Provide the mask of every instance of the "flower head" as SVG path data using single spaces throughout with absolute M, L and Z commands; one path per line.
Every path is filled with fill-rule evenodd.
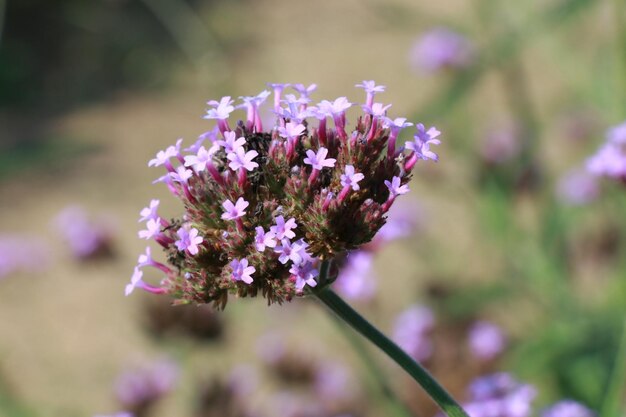
M 345 113 L 353 104 L 344 96 L 331 100 L 320 100 L 316 106 L 309 105 L 316 86 L 293 85 L 298 94 L 283 94 L 287 84 L 270 84 L 273 93 L 273 107 L 266 102 L 270 93 L 266 90 L 255 96 L 243 96 L 236 102 L 228 96 L 210 103 L 205 118 L 212 120 L 215 127 L 206 129 L 195 144 L 181 153 L 181 141 L 160 152 L 149 165 L 164 167 L 168 172 L 159 179 L 184 206 L 182 216 L 166 221 L 157 211 L 157 202 L 142 211 L 141 217 L 147 226 L 138 235 L 163 247 L 168 262 L 161 263 L 154 259 L 155 251 L 147 252 L 139 262 L 140 266 L 152 266 L 164 274 L 159 287 L 153 287 L 138 279 L 130 286 L 156 293 L 168 293 L 183 303 L 212 303 L 218 308 L 223 308 L 231 296 L 243 297 L 264 296 L 271 303 L 280 303 L 306 294 L 305 288 L 319 285 L 315 279 L 321 259 L 341 258 L 347 251 L 355 251 L 372 240 L 385 223 L 396 196 L 407 192 L 412 158 L 430 157 L 428 146 L 438 142 L 436 129 L 417 132 L 421 141 L 411 153 L 403 149 L 395 150 L 395 143 L 399 130 L 410 125 L 404 118 L 386 118 L 392 107 L 373 102 L 374 95 L 385 90 L 370 80 L 358 85 L 368 93 L 361 115 L 351 122 Z M 263 105 L 270 106 L 276 116 L 276 124 L 264 130 L 260 115 L 264 113 Z M 233 112 L 245 112 L 231 130 L 227 120 Z
M 488 322 L 478 321 L 469 329 L 469 346 L 473 355 L 479 359 L 488 360 L 492 359 L 502 352 L 505 346 L 506 342 L 505 338 L 500 328 L 494 324 Z
M 546 409 L 541 413 L 541 417 L 596 417 L 596 413 L 591 410 L 585 406 L 577 402 L 572 400 L 566 399 L 554 404 Z
M 415 44 L 411 52 L 411 61 L 414 67 L 422 69 L 429 72 L 433 72 L 444 69 L 459 69 L 464 68 L 470 65 L 473 59 L 474 49 L 471 43 L 463 36 L 453 31 L 446 28 L 436 28 L 424 34 Z

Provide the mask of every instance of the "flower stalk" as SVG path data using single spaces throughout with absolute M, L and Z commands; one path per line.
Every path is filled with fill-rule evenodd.
M 427 393 L 449 417 L 469 417 L 463 409 L 432 375 L 391 340 L 370 323 L 350 306 L 328 286 L 320 286 L 312 292 L 315 296 L 341 319 L 384 352 L 390 358 L 406 371 Z M 330 261 L 323 261 L 320 270 L 319 282 L 327 282 L 328 265 Z

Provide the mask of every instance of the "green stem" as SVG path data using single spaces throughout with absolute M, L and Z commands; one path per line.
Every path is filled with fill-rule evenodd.
M 618 117 L 623 118 L 626 113 L 626 6 L 624 0 L 614 0 L 616 32 L 617 66 L 617 103 Z
M 353 309 L 329 287 L 326 286 L 312 293 L 338 316 L 363 336 L 378 347 L 400 366 L 419 384 L 449 417 L 468 417 L 464 410 L 436 380 L 431 374 L 392 341 Z M 320 273 L 320 281 L 324 283 L 327 279 L 323 272 L 329 270 L 325 264 L 329 261 L 324 261 Z
M 367 348 L 363 343 L 363 340 L 353 333 L 343 331 L 348 326 L 337 315 L 333 316 L 334 321 L 354 348 L 364 365 L 371 375 L 372 379 L 378 386 L 382 395 L 387 403 L 392 415 L 400 415 L 405 417 L 416 416 L 400 398 L 398 397 L 387 383 L 384 373 L 371 356 Z
M 618 417 L 620 414 L 620 408 L 623 404 L 623 393 L 626 388 L 626 319 L 624 322 L 621 339 L 616 356 L 613 371 L 602 407 L 601 414 L 602 417 Z

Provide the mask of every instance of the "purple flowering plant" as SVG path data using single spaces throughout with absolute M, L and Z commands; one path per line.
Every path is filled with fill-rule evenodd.
M 152 260 L 149 251 L 141 259 L 126 290 L 127 296 L 136 288 L 172 297 L 175 304 L 211 304 L 223 310 L 230 297 L 264 296 L 269 304 L 290 301 L 297 296 L 313 295 L 391 357 L 416 379 L 449 416 L 467 416 L 458 404 L 417 362 L 348 306 L 330 287 L 337 275 L 331 261 L 370 242 L 386 222 L 387 214 L 397 197 L 408 193 L 413 168 L 419 160 L 439 160 L 430 146 L 440 144 L 439 131 L 418 123 L 414 139 L 403 146 L 396 146 L 400 131 L 411 126 L 404 118 L 391 119 L 386 116 L 390 106 L 375 102 L 375 95 L 385 90 L 370 80 L 356 85 L 366 91 L 362 114 L 349 124 L 346 110 L 357 106 L 345 97 L 310 104 L 315 85 L 307 87 L 297 84 L 294 89 L 301 95 L 283 94 L 288 84 L 269 84 L 274 93 L 275 125 L 265 130 L 259 113 L 270 92 L 266 90 L 255 96 L 241 97 L 242 103 L 237 105 L 230 97 L 208 102 L 209 108 L 204 118 L 216 121 L 216 127 L 201 135 L 192 147 L 182 150 L 182 140 L 158 153 L 148 166 L 162 167 L 168 172 L 156 181 L 163 182 L 184 207 L 183 215 L 168 220 L 158 213 L 158 200 L 140 212 L 147 229 L 139 231 L 139 237 L 156 241 L 165 252 L 166 264 Z M 165 275 L 158 285 L 145 283 L 142 270 L 143 266 L 154 266 Z M 237 108 L 246 110 L 246 119 L 235 122 L 229 120 Z

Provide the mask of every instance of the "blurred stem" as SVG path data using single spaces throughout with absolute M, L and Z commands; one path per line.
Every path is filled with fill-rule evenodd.
M 623 396 L 626 389 L 626 318 L 624 321 L 621 339 L 613 366 L 613 371 L 602 407 L 600 416 L 604 417 L 619 417 L 620 413 L 620 409 L 623 405 Z
M 341 320 L 338 316 L 334 315 L 333 320 L 337 325 L 341 332 L 354 348 L 361 360 L 371 375 L 372 379 L 378 385 L 382 395 L 385 399 L 393 416 L 417 417 L 402 400 L 398 397 L 387 383 L 384 373 L 380 368 L 360 338 L 350 331 L 345 331 L 347 326 L 345 322 Z
M 518 54 L 523 47 L 547 30 L 554 30 L 566 22 L 573 16 L 586 7 L 600 3 L 593 0 L 563 0 L 535 16 L 523 25 L 523 30 L 515 28 L 500 36 L 490 44 L 484 47 L 481 53 L 477 56 L 476 65 L 464 71 L 460 71 L 449 87 L 432 100 L 428 101 L 426 106 L 416 114 L 415 120 L 425 120 L 440 119 L 453 110 L 468 93 L 477 85 L 479 80 L 492 68 L 505 64 Z M 619 2 L 624 0 L 614 0 Z
M 622 120 L 626 115 L 626 2 L 623 0 L 614 0 L 615 10 L 615 22 L 617 55 L 617 92 L 617 100 L 618 104 L 617 109 L 619 113 L 617 116 Z
M 355 330 L 379 348 L 408 373 L 427 393 L 449 417 L 469 417 L 461 407 L 430 373 L 392 341 L 353 309 L 328 286 L 324 286 L 312 293 L 332 311 Z M 330 261 L 324 261 L 320 270 L 320 281 L 325 282 L 327 278 L 324 274 L 328 269 L 324 264 Z

